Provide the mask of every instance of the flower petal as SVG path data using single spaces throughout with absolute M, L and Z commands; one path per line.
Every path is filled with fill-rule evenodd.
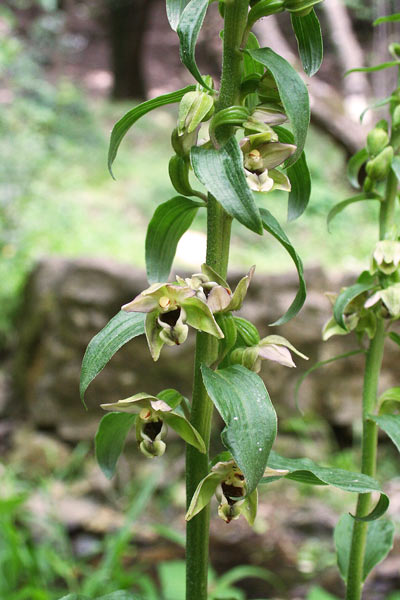
M 232 294 L 225 288 L 219 285 L 212 288 L 207 298 L 207 304 L 212 313 L 216 313 L 224 311 L 230 304 L 232 298 Z
M 265 346 L 259 346 L 259 351 L 258 353 L 261 358 L 271 360 L 278 363 L 288 367 L 294 367 L 296 366 L 292 358 L 289 350 L 285 347 L 273 344 L 269 344 Z
M 242 305 L 253 276 L 255 270 L 255 266 L 252 266 L 249 271 L 247 275 L 240 280 L 232 296 L 231 302 L 229 306 L 229 310 L 234 311 L 239 310 Z

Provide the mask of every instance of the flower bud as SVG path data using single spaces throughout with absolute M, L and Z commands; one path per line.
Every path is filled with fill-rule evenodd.
M 389 138 L 388 134 L 384 129 L 376 127 L 370 131 L 367 136 L 367 150 L 370 156 L 377 156 L 389 143 Z
M 179 135 L 178 128 L 175 128 L 172 133 L 171 138 L 171 144 L 173 148 L 177 155 L 181 157 L 188 157 L 189 153 L 192 146 L 196 145 L 198 134 L 197 130 L 189 134 L 187 132 Z
M 400 127 L 400 104 L 398 104 L 394 109 L 392 119 L 392 123 L 394 128 Z
M 186 132 L 190 134 L 196 130 L 200 123 L 207 120 L 211 117 L 214 110 L 214 101 L 212 97 L 205 92 L 199 91 L 193 91 L 185 94 L 180 102 L 178 120 L 178 133 L 181 135 Z
M 287 116 L 283 113 L 281 109 L 273 107 L 272 105 L 258 105 L 254 110 L 251 115 L 252 119 L 256 120 L 269 125 L 279 125 L 287 121 Z
M 393 150 L 392 146 L 388 146 L 379 153 L 376 157 L 366 163 L 366 170 L 367 174 L 371 179 L 379 181 L 384 180 L 388 174 L 390 169 L 393 158 Z
M 230 362 L 233 364 L 240 364 L 248 369 L 257 373 L 261 370 L 261 361 L 259 358 L 259 353 L 257 345 L 252 347 L 242 348 L 238 348 L 233 351 L 230 356 Z

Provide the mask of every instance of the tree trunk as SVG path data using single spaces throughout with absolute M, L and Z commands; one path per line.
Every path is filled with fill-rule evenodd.
M 114 78 L 112 96 L 116 99 L 134 99 L 143 100 L 146 96 L 146 82 L 142 67 L 142 53 L 144 49 L 144 41 L 152 0 L 106 0 L 109 18 L 109 26 L 112 56 L 112 67 Z

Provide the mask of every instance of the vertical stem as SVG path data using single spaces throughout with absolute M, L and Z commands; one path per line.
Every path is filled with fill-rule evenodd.
M 363 420 L 362 449 L 362 458 L 361 473 L 374 477 L 376 468 L 377 442 L 377 425 L 372 421 L 368 420 L 368 415 L 374 412 L 376 407 L 377 393 L 380 373 L 384 350 L 385 333 L 383 319 L 378 318 L 377 329 L 374 337 L 371 341 L 366 359 L 364 379 L 362 416 Z M 355 520 L 353 528 L 347 581 L 346 600 L 360 600 L 363 586 L 363 569 L 368 523 Z M 397 189 L 397 178 L 391 170 L 387 178 L 385 199 L 381 206 L 379 222 L 379 239 L 384 239 L 393 222 Z M 369 513 L 371 494 L 359 494 L 357 503 L 356 516 L 361 517 Z
M 200 480 L 209 473 L 209 458 L 208 454 L 213 406 L 208 396 L 203 383 L 200 368 L 202 364 L 210 365 L 216 359 L 218 348 L 218 341 L 215 337 L 199 332 L 197 336 L 194 370 L 193 395 L 191 414 L 191 423 L 198 430 L 206 445 L 207 453 L 203 455 L 191 446 L 187 444 L 186 457 L 186 493 L 188 505 Z M 239 95 L 242 56 L 239 50 L 247 20 L 249 0 L 226 0 L 225 7 L 223 61 L 220 96 L 216 107 L 217 111 L 235 104 Z M 207 588 L 209 541 L 209 505 L 187 523 L 186 550 L 186 600 L 207 600 Z M 211 195 L 208 200 L 207 217 L 207 263 L 223 277 L 226 278 L 229 254 L 231 223 L 232 219 Z M 226 141 L 232 133 L 231 128 L 226 128 L 221 134 L 221 142 Z

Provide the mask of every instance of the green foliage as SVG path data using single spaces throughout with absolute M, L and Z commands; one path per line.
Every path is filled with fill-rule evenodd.
M 303 16 L 299 16 L 294 13 L 290 15 L 293 29 L 297 39 L 298 47 L 300 56 L 305 73 L 311 77 L 317 73 L 321 65 L 323 57 L 323 44 L 320 25 L 314 9 L 307 15 Z

